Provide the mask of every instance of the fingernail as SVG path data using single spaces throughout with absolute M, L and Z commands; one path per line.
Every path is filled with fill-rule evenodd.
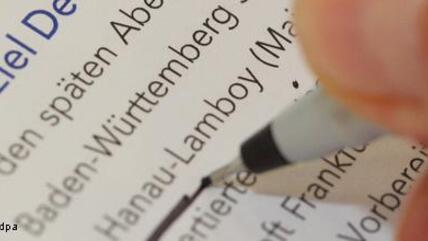
M 318 74 L 327 76 L 339 86 L 359 92 L 368 92 L 372 94 L 397 95 L 407 95 L 412 97 L 416 92 L 417 96 L 428 89 L 428 83 L 427 79 L 428 73 L 425 67 L 426 60 L 422 52 L 425 43 L 421 33 L 426 32 L 428 21 L 421 21 L 421 16 L 426 16 L 427 2 L 423 0 L 364 0 L 354 1 L 332 0 L 303 0 L 296 3 L 297 18 L 301 39 L 310 62 Z

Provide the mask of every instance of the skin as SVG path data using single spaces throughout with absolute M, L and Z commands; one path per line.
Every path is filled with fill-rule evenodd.
M 428 0 L 296 0 L 295 13 L 300 37 L 308 62 L 319 77 L 324 87 L 331 95 L 344 103 L 361 115 L 396 133 L 413 138 L 428 145 L 428 4 Z M 396 241 L 428 241 L 428 177 L 426 173 L 420 180 L 410 196 L 404 209 L 396 237 Z

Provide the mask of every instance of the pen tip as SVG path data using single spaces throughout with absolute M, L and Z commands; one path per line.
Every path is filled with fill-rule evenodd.
M 204 189 L 212 185 L 213 183 L 211 177 L 207 176 L 207 177 L 202 178 L 201 183 L 201 188 Z

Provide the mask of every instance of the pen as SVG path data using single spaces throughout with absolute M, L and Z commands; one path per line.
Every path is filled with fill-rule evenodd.
M 240 154 L 235 160 L 216 170 L 202 179 L 201 184 L 195 193 L 191 196 L 184 196 L 181 200 L 158 226 L 147 240 L 152 241 L 157 241 L 190 206 L 202 192 L 207 187 L 222 185 L 222 181 L 231 175 L 240 171 L 250 171 L 254 173 L 261 173 L 284 166 L 315 159 L 345 147 L 354 147 L 368 142 L 387 133 L 380 128 L 350 112 L 346 107 L 327 96 L 322 89 L 318 88 L 301 99 L 295 104 L 283 112 L 268 125 L 251 137 L 241 145 Z
M 235 160 L 211 173 L 208 177 L 213 185 L 219 184 L 230 175 L 237 172 L 246 170 L 256 173 L 261 173 L 285 166 L 305 161 L 313 160 L 320 157 L 346 147 L 354 147 L 358 145 L 364 144 L 385 134 L 384 130 L 361 118 L 350 111 L 343 105 L 337 102 L 325 94 L 323 90 L 320 87 L 301 99 L 294 105 L 284 111 L 267 126 L 244 142 L 241 146 L 239 155 Z

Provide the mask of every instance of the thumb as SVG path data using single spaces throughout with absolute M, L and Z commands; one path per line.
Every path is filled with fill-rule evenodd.
M 413 137 L 423 142 L 428 143 L 428 89 L 428 24 L 428 0 L 360 0 L 356 1 L 332 0 L 296 0 L 296 19 L 299 29 L 300 39 L 309 62 L 327 91 L 360 114 L 395 132 Z M 409 201 L 402 220 L 399 235 L 399 241 L 428 241 L 428 179 L 427 175 L 420 182 Z
M 428 61 L 428 0 L 362 0 L 354 1 L 332 0 L 296 0 L 296 19 L 299 29 L 300 39 L 309 62 L 315 71 L 324 87 L 330 94 L 339 98 L 357 112 L 391 130 L 424 140 L 428 140 L 428 130 L 425 125 L 428 121 Z

